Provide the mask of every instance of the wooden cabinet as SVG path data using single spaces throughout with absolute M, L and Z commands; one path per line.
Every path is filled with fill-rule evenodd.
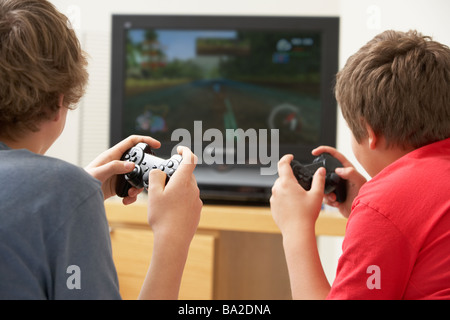
M 151 258 L 153 243 L 153 234 L 151 231 L 135 227 L 122 225 L 111 228 L 111 237 L 113 252 L 113 256 L 118 274 L 119 279 L 120 291 L 123 299 L 137 299 L 144 279 L 146 275 Z M 213 287 L 215 243 L 216 237 L 213 235 L 201 234 L 197 234 L 192 241 L 182 280 L 180 291 L 180 299 L 187 299 L 191 300 L 202 299 L 213 299 Z
M 290 299 L 289 280 L 280 233 L 271 216 L 269 208 L 225 206 L 214 206 L 204 205 L 198 230 L 191 244 L 180 289 L 179 299 L 237 299 Z M 153 247 L 153 235 L 147 224 L 146 203 L 141 202 L 128 206 L 123 206 L 119 201 L 106 201 L 106 210 L 111 229 L 111 237 L 113 249 L 113 256 L 118 273 L 121 293 L 124 299 L 136 299 L 148 269 Z M 322 213 L 316 225 L 316 235 L 344 235 L 346 220 L 337 216 Z

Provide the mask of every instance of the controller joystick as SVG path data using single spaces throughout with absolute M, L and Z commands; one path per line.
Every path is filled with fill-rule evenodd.
M 166 173 L 167 177 L 166 180 L 166 184 L 177 169 L 182 159 L 181 155 L 175 155 L 167 160 L 156 157 L 149 146 L 145 143 L 138 143 L 138 144 L 124 153 L 121 158 L 122 161 L 129 161 L 134 162 L 135 168 L 130 173 L 118 175 L 116 186 L 116 194 L 120 197 L 124 197 L 128 196 L 128 192 L 131 187 L 134 187 L 139 189 L 144 188 L 148 191 L 148 184 L 149 172 L 154 169 L 158 169 Z
M 335 169 L 339 167 L 343 167 L 342 163 L 328 153 L 324 153 L 312 161 L 312 164 L 304 165 L 296 160 L 292 160 L 291 165 L 294 175 L 301 186 L 307 191 L 311 189 L 313 176 L 318 168 L 323 167 L 326 169 L 326 177 L 324 194 L 328 194 L 332 192 L 336 193 L 336 200 L 339 202 L 345 202 L 347 194 L 346 181 L 340 177 L 335 173 Z

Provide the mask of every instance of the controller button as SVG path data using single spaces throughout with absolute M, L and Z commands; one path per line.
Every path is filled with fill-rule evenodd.
M 135 165 L 135 167 L 132 172 L 128 173 L 128 176 L 131 178 L 137 177 L 138 176 L 140 172 L 140 168 L 139 167 Z
M 174 165 L 174 163 L 170 160 L 167 164 L 167 166 L 168 168 L 172 168 Z
M 333 185 L 337 185 L 340 181 L 341 178 L 335 173 L 331 173 L 329 177 L 329 182 Z

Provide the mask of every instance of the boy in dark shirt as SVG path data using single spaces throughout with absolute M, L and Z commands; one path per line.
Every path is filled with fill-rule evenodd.
M 70 27 L 67 17 L 58 12 L 52 4 L 44 0 L 1 0 L 0 5 L 0 179 L 2 186 L 0 193 L 0 299 L 111 299 L 120 298 L 116 271 L 112 260 L 111 245 L 103 200 L 115 195 L 116 176 L 134 170 L 134 163 L 118 161 L 124 152 L 140 142 L 144 142 L 157 149 L 160 143 L 150 137 L 132 136 L 103 153 L 84 170 L 65 162 L 43 156 L 63 131 L 67 113 L 82 96 L 87 82 L 86 59 L 74 32 Z M 184 159 L 166 187 L 164 172 L 153 169 L 150 174 L 148 220 L 155 237 L 151 264 L 140 295 L 144 299 L 176 299 L 189 247 L 199 221 L 202 204 L 193 172 L 197 158 L 186 148 L 179 148 Z M 141 190 L 131 188 L 123 204 L 133 203 Z M 79 281 L 72 281 L 71 275 L 77 275 Z

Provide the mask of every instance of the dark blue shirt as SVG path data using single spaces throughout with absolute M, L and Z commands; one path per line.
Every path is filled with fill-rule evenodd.
M 118 280 L 112 257 L 111 244 L 100 182 L 92 177 L 84 170 L 61 160 L 35 154 L 26 150 L 12 150 L 0 141 L 0 299 L 120 299 Z

